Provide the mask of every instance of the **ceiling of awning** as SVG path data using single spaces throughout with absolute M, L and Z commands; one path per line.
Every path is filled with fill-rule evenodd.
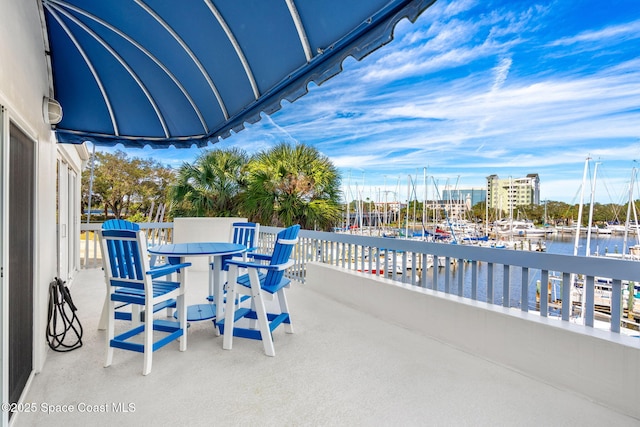
M 406 18 L 413 21 L 436 0 L 106 0 L 43 0 L 53 80 L 54 97 L 62 105 L 63 119 L 56 127 L 57 141 L 68 143 L 92 142 L 98 145 L 152 146 L 160 148 L 172 145 L 179 147 L 202 146 L 244 129 L 244 122 L 255 123 L 262 113 L 271 114 L 279 109 L 283 98 L 291 102 L 305 94 L 310 81 L 320 84 L 341 71 L 342 61 L 348 56 L 360 59 L 391 40 L 394 27 L 399 20 Z

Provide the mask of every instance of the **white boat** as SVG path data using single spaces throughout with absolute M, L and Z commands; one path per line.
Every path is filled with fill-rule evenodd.
M 518 239 L 502 240 L 490 239 L 490 240 L 478 242 L 478 246 L 489 248 L 517 250 L 522 251 L 527 251 L 546 252 L 547 247 L 545 242 L 541 239 L 534 241 L 526 239 Z
M 543 237 L 547 234 L 547 230 L 535 226 L 532 222 L 526 221 L 514 220 L 512 221 L 506 221 L 496 224 L 498 226 L 496 233 L 501 236 L 535 237 Z
M 596 277 L 594 281 L 594 304 L 597 310 L 609 311 L 611 309 L 612 289 L 612 280 L 607 278 L 600 277 Z M 640 308 L 635 308 L 637 305 L 640 306 L 640 285 L 631 284 L 627 281 L 623 281 L 621 285 L 621 297 L 622 307 L 626 308 L 630 306 L 629 299 L 632 292 L 632 299 L 633 311 L 639 310 Z M 574 284 L 572 291 L 573 296 L 572 300 L 581 304 L 584 281 L 580 277 Z M 561 279 L 556 277 L 557 282 L 561 284 Z
M 616 234 L 624 234 L 627 229 L 627 227 L 623 224 L 615 224 L 607 223 L 603 229 L 606 229 L 611 231 L 611 233 Z
M 636 260 L 636 261 L 640 260 L 640 244 L 636 244 L 629 247 L 626 253 L 606 253 L 605 256 L 615 258 L 632 260 Z
M 592 234 L 597 234 L 599 230 L 599 227 L 595 226 L 591 226 L 590 228 L 585 226 L 581 227 L 580 228 L 580 233 L 583 234 L 587 234 L 589 231 L 590 230 Z
M 563 234 L 566 233 L 575 233 L 577 227 L 573 226 L 560 225 L 555 227 L 556 232 Z
M 613 230 L 611 228 L 605 227 L 596 227 L 597 231 L 596 230 L 597 234 L 613 234 Z
M 576 224 L 571 226 L 560 226 L 556 227 L 556 230 L 561 233 L 568 233 L 575 234 L 577 228 Z M 601 228 L 596 226 L 591 226 L 591 234 L 611 234 L 612 230 L 606 227 Z M 585 226 L 580 226 L 580 233 L 586 235 L 590 229 Z
M 466 220 L 457 219 L 453 219 L 436 225 L 436 230 L 440 230 L 444 232 L 448 233 L 457 240 L 460 240 L 464 237 L 473 236 L 477 236 L 481 235 L 481 231 L 476 224 Z

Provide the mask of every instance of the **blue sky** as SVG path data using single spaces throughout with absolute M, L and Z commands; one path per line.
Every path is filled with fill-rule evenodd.
M 433 198 L 435 188 L 485 188 L 487 176 L 495 174 L 504 179 L 536 173 L 540 176 L 542 199 L 579 203 L 585 159 L 590 156 L 589 176 L 593 176 L 598 162 L 595 200 L 602 203 L 626 203 L 632 170 L 640 159 L 640 0 L 583 1 L 459 0 L 439 0 L 412 24 L 405 20 L 396 27 L 394 41 L 359 62 L 349 58 L 344 64 L 344 71 L 291 104 L 284 102 L 282 110 L 208 148 L 240 147 L 250 153 L 266 149 L 282 141 L 313 144 L 341 170 L 346 198 L 368 198 L 382 201 L 386 190 L 388 199 L 407 200 L 409 175 L 415 182 L 418 199 L 424 198 L 423 176 L 426 170 L 429 198 Z M 151 157 L 174 168 L 194 160 L 203 149 L 154 149 L 127 149 L 129 157 Z M 589 200 L 590 184 L 586 185 L 585 200 Z

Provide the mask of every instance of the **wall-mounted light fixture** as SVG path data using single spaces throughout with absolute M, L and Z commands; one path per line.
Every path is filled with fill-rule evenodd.
M 44 121 L 48 124 L 54 125 L 59 123 L 62 119 L 63 114 L 61 105 L 55 99 L 44 97 L 43 100 L 43 115 Z

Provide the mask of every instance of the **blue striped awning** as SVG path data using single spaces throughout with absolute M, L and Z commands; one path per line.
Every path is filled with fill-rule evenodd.
M 46 26 L 55 98 L 62 105 L 63 119 L 56 127 L 57 141 L 67 143 L 92 142 L 99 145 L 151 146 L 160 148 L 172 145 L 177 147 L 202 146 L 243 129 L 245 124 L 259 121 L 261 113 L 271 114 L 279 109 L 282 99 L 293 101 L 306 93 L 309 82 L 321 83 L 340 72 L 343 60 L 348 56 L 360 59 L 390 41 L 395 24 L 405 17 L 413 21 L 436 0 L 46 0 L 42 0 Z

